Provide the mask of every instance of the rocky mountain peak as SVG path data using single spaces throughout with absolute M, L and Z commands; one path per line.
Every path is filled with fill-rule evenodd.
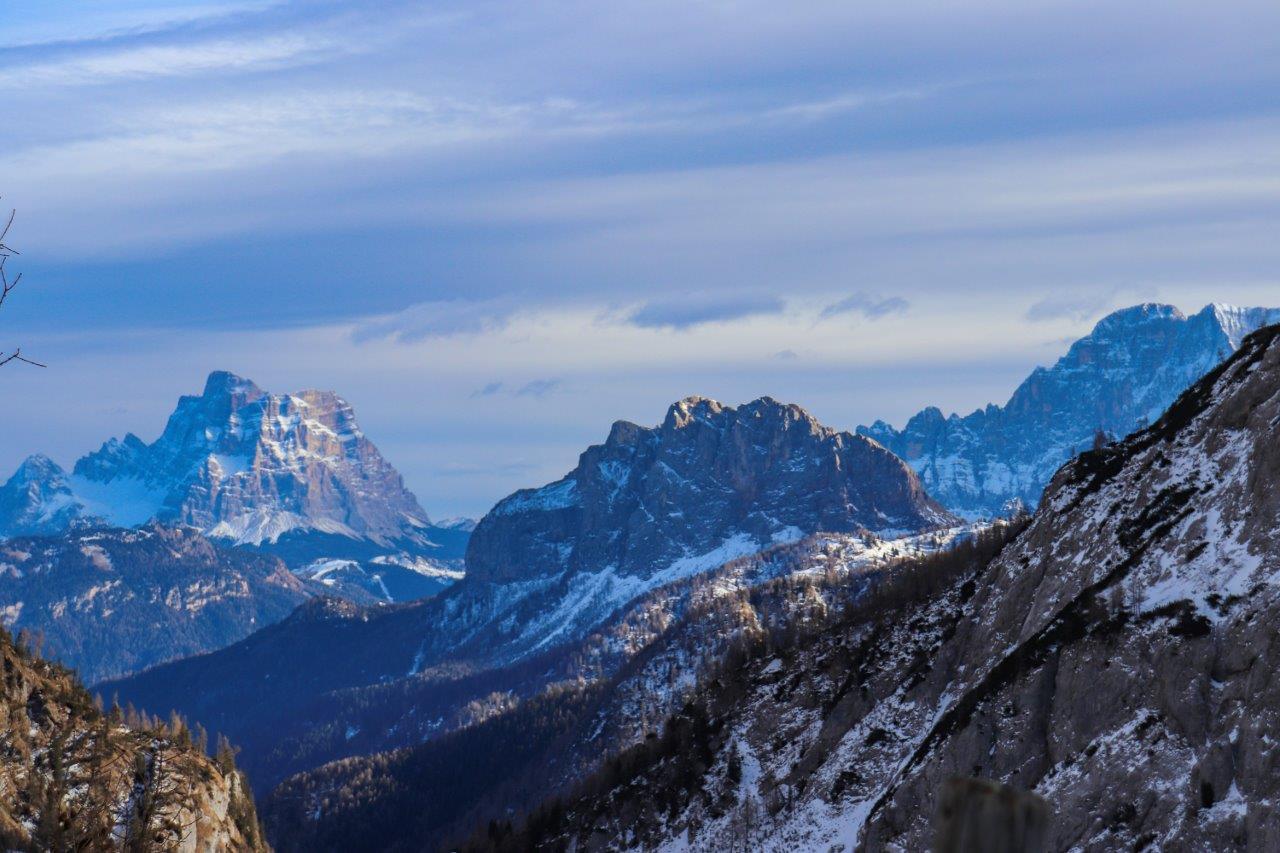
M 220 398 L 228 398 L 234 396 L 243 396 L 253 399 L 265 396 L 265 392 L 251 380 L 247 379 L 229 371 L 216 370 L 211 372 L 207 378 L 202 395 L 205 399 Z
M 499 503 L 476 527 L 467 555 L 469 577 L 494 581 L 607 570 L 635 577 L 652 577 L 679 563 L 677 570 L 693 572 L 701 556 L 712 552 L 721 560 L 820 530 L 918 530 L 950 522 L 952 518 L 926 495 L 911 470 L 874 441 L 825 428 L 800 407 L 764 398 L 736 407 L 693 396 L 671 406 L 661 427 L 645 428 L 624 422 L 614 424 L 607 443 L 589 448 L 566 478 L 541 488 L 520 491 Z
M 33 520 L 54 514 L 63 527 L 72 516 L 91 516 L 128 527 L 151 518 L 193 526 L 210 535 L 243 544 L 271 543 L 294 530 L 385 543 L 403 539 L 428 543 L 422 532 L 431 522 L 401 478 L 360 430 L 352 407 L 334 392 L 311 390 L 285 395 L 269 394 L 249 379 L 222 370 L 210 373 L 201 395 L 182 396 L 159 438 L 150 444 L 131 434 L 105 442 L 99 450 L 77 461 L 68 486 L 54 463 L 32 462 L 20 473 L 24 480 L 40 479 L 44 495 L 58 492 L 57 505 L 27 489 L 23 498 L 10 489 L 0 501 L 0 536 L 32 531 Z
M 1234 352 L 1248 333 L 1280 319 L 1280 309 L 1210 305 L 1189 317 L 1172 304 L 1146 303 L 1119 310 L 1100 320 L 1088 335 L 1076 341 L 1052 367 L 1036 367 L 1003 407 L 992 405 L 964 417 L 943 417 L 933 406 L 918 413 L 900 431 L 882 422 L 858 429 L 903 457 L 917 471 L 929 493 L 953 511 L 967 517 L 991 517 L 1012 499 L 1034 508 L 1049 479 L 1062 463 L 1090 445 L 1098 430 L 1119 438 L 1154 420 L 1188 386 Z
M 25 484 L 35 482 L 49 482 L 55 479 L 65 477 L 65 473 L 59 465 L 46 455 L 37 453 L 27 457 L 20 465 L 11 479 L 9 483 L 18 484 Z

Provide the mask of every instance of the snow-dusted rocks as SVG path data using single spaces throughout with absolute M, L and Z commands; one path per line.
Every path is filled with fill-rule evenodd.
M 52 665 L 14 643 L 7 632 L 0 632 L 0 666 L 5 674 L 0 686 L 0 787 L 5 793 L 0 825 L 0 842 L 6 850 L 180 851 L 186 853 L 213 851 L 268 851 L 245 780 L 224 753 L 218 762 L 210 759 L 182 725 L 160 727 L 129 715 L 104 714 L 72 673 Z
M 468 533 L 465 526 L 435 529 L 402 479 L 360 430 L 350 405 L 331 391 L 307 391 L 284 395 L 269 394 L 248 380 L 225 372 L 214 372 L 200 395 L 182 397 L 159 439 L 149 444 L 132 434 L 108 442 L 76 463 L 71 476 L 46 457 L 32 456 L 0 491 L 0 536 L 57 533 L 81 518 L 127 527 L 153 520 L 196 528 L 209 537 L 232 544 L 271 549 L 297 565 L 324 557 L 360 560 L 401 553 L 445 561 L 460 559 Z
M 916 470 L 929 494 L 955 513 L 971 518 L 997 516 L 1011 500 L 1034 508 L 1051 476 L 1064 462 L 1091 445 L 1099 429 L 1119 438 L 1156 419 L 1183 390 L 1237 349 L 1245 335 L 1269 323 L 1280 322 L 1280 309 L 1246 308 L 1212 304 L 1189 318 L 1170 305 L 1144 304 L 1118 311 L 1101 320 L 1090 334 L 1076 342 L 1052 368 L 1037 368 L 1019 387 L 1004 407 L 992 405 L 963 417 L 930 407 L 915 415 L 900 432 L 882 421 L 857 429 L 894 451 Z
M 813 532 L 869 531 L 911 533 L 952 523 L 954 519 L 926 495 L 911 470 L 873 441 L 824 427 L 801 408 L 763 398 L 736 408 L 693 396 L 672 405 L 660 427 L 646 428 L 625 422 L 615 423 L 606 442 L 584 451 L 576 468 L 561 480 L 538 489 L 520 491 L 498 503 L 473 532 L 467 555 L 468 574 L 480 582 L 528 581 L 540 577 L 608 572 L 627 579 L 666 581 L 671 573 L 692 575 L 779 541 L 793 541 Z

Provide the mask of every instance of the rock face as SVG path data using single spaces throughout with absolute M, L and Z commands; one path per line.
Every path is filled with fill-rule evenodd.
M 1188 318 L 1171 305 L 1145 304 L 1115 312 L 1099 322 L 1090 335 L 1077 341 L 1052 368 L 1037 368 L 1016 391 L 1004 407 L 990 405 L 967 416 L 945 416 L 936 408 L 923 409 L 900 431 L 881 421 L 857 431 L 874 438 L 908 462 L 917 471 L 928 493 L 952 511 L 969 518 L 993 517 L 1013 500 L 1035 508 L 1049 479 L 1065 461 L 1090 446 L 1098 430 L 1120 438 L 1156 419 L 1184 389 L 1236 350 L 1244 336 L 1268 323 L 1280 322 L 1280 310 L 1211 305 Z
M 915 532 L 955 521 L 925 494 L 915 476 L 893 455 L 870 440 L 824 427 L 799 407 L 763 398 L 736 408 L 694 396 L 672 405 L 661 427 L 645 428 L 626 422 L 615 423 L 605 444 L 588 448 L 571 474 L 543 488 L 518 492 L 497 504 L 475 529 L 468 548 L 467 570 L 477 581 L 504 582 L 569 572 L 597 572 L 609 567 L 620 575 L 645 578 L 681 559 L 699 555 L 722 543 L 751 542 L 757 551 L 765 542 L 792 541 L 809 532 L 857 530 Z
M 182 397 L 159 438 L 148 445 L 132 433 L 110 441 L 76 463 L 70 476 L 45 456 L 30 457 L 0 491 L 0 537 L 59 533 L 80 518 L 127 527 L 153 520 L 194 527 L 208 536 L 227 543 L 272 550 L 297 567 L 321 559 L 348 559 L 362 562 L 389 555 L 431 560 L 445 568 L 458 569 L 469 531 L 460 527 L 434 528 L 403 480 L 360 430 L 350 405 L 330 391 L 307 391 L 286 395 L 269 394 L 250 381 L 225 372 L 210 374 L 202 395 Z
M 0 665 L 5 673 L 0 690 L 0 787 L 5 791 L 4 808 L 0 810 L 0 844 L 7 850 L 168 850 L 195 853 L 228 850 L 265 852 L 268 848 L 259 829 L 252 799 L 241 775 L 229 760 L 214 763 L 181 730 L 107 716 L 96 709 L 88 693 L 70 673 L 17 648 L 6 632 L 0 631 Z
M 693 750 L 655 749 L 656 757 L 633 756 L 634 774 L 624 771 L 557 810 L 581 849 L 605 849 L 622 841 L 648 848 L 683 845 L 693 849 L 804 849 L 927 850 L 938 795 L 952 775 L 984 777 L 1039 793 L 1052 809 L 1050 850 L 1271 850 L 1280 845 L 1280 751 L 1273 736 L 1280 719 L 1280 647 L 1280 325 L 1250 336 L 1228 362 L 1191 387 L 1154 425 L 1113 446 L 1079 456 L 1055 476 L 1031 525 L 986 568 L 956 577 L 943 588 L 778 653 L 769 653 L 704 688 L 701 698 L 667 726 L 674 740 L 691 727 L 706 734 Z M 567 840 L 564 831 L 540 832 L 548 844 Z
M 297 578 L 275 557 L 218 547 L 191 529 L 172 529 L 153 524 L 139 529 L 81 529 L 56 537 L 19 537 L 0 543 L 0 618 L 8 629 L 38 632 L 43 636 L 45 654 L 74 669 L 89 683 L 134 672 L 165 661 L 222 648 L 267 625 L 281 620 L 316 590 Z

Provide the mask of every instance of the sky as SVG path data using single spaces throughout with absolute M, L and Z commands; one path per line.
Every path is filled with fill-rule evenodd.
M 1280 305 L 1280 3 L 996 0 L 801 0 L 318 2 L 227 0 L 5 0 L 0 22 L 0 206 L 16 209 L 10 269 L 25 278 L 0 311 L 0 351 L 19 346 L 49 367 L 0 370 L 0 479 L 37 450 L 65 464 L 127 430 L 153 440 L 180 394 L 198 392 L 210 370 L 231 369 L 276 392 L 329 387 L 352 402 L 363 427 L 434 516 L 479 515 L 509 491 L 557 479 L 620 418 L 655 425 L 671 402 L 694 393 L 736 404 L 765 394 L 800 405 L 842 430 L 880 418 L 898 424 L 927 404 L 962 413 L 1006 398 L 1034 365 L 1051 363 L 1108 310 L 1143 301 Z

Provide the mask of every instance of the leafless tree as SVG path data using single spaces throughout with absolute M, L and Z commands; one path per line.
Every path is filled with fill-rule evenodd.
M 20 272 L 10 280 L 6 267 L 9 259 L 18 253 L 7 244 L 6 240 L 15 218 L 16 211 L 11 211 L 9 216 L 0 232 L 0 305 L 1 307 L 20 282 L 22 276 Z M 20 347 L 8 353 L 0 352 L 0 367 L 15 361 L 43 368 L 45 365 L 23 356 Z

